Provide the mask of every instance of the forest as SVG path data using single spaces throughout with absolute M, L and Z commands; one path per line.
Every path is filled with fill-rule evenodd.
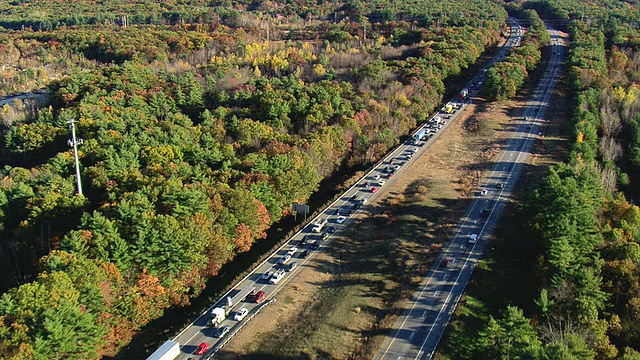
M 523 7 L 536 10 L 544 19 L 565 21 L 571 41 L 565 65 L 568 93 L 572 104 L 569 112 L 572 128 L 570 151 L 565 161 L 554 166 L 535 191 L 521 206 L 530 220 L 525 226 L 541 252 L 528 256 L 537 256 L 532 282 L 540 285 L 534 307 L 521 308 L 514 304 L 501 309 L 491 309 L 478 333 L 461 335 L 452 346 L 452 358 L 496 359 L 502 358 L 555 359 L 640 359 L 640 281 L 640 216 L 638 182 L 640 173 L 639 98 L 640 77 L 638 71 L 640 60 L 637 25 L 640 14 L 636 2 L 542 0 L 526 2 Z
M 375 162 L 441 105 L 449 84 L 455 83 L 506 34 L 507 13 L 499 2 L 468 0 L 462 1 L 326 2 L 308 3 L 200 2 L 71 2 L 64 12 L 53 2 L 0 2 L 1 95 L 46 88 L 48 103 L 15 100 L 0 107 L 2 173 L 0 177 L 0 267 L 5 273 L 0 300 L 0 351 L 6 359 L 95 359 L 116 354 L 138 330 L 171 307 L 187 305 L 227 263 L 265 237 L 270 226 L 289 214 L 292 201 L 306 201 L 324 179 L 340 171 Z M 84 140 L 79 149 L 83 194 L 76 194 L 73 153 L 67 145 L 70 119 L 75 119 L 77 135 Z M 534 36 L 524 57 L 529 61 L 544 40 Z M 526 15 L 540 22 L 533 11 Z

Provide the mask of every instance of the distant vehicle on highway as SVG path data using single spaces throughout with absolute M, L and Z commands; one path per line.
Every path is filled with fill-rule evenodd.
M 290 263 L 289 265 L 285 270 L 288 272 L 292 271 L 297 267 L 297 263 L 295 262 Z
M 291 258 L 291 255 L 287 254 L 278 260 L 278 264 L 280 265 L 284 265 L 288 263 Z
M 339 216 L 336 220 L 336 222 L 340 224 L 344 223 L 344 222 L 346 219 L 346 217 L 344 216 Z
M 273 275 L 275 271 L 274 270 L 270 270 L 266 272 L 261 276 L 262 281 L 263 280 L 268 281 Z
M 298 250 L 298 248 L 296 247 L 292 247 L 287 253 L 287 255 L 293 256 Z
M 377 192 L 378 188 L 379 187 L 374 186 L 370 188 L 370 192 L 373 193 Z
M 484 196 L 488 194 L 488 190 L 486 189 L 483 189 L 483 191 L 482 189 L 480 193 L 483 197 Z
M 199 344 L 194 353 L 196 355 L 201 355 L 205 353 L 209 348 L 209 346 L 207 343 L 203 342 Z
M 214 335 L 215 337 L 220 338 L 224 337 L 230 330 L 230 327 L 227 325 L 221 326 L 223 327 L 218 328 Z M 206 353 L 206 350 L 205 351 Z
M 373 180 L 377 180 L 380 179 L 381 175 L 380 174 L 376 174 L 373 176 Z
M 478 238 L 478 234 L 469 234 L 468 241 L 470 244 L 474 244 L 476 243 Z
M 243 307 L 234 314 L 234 320 L 238 321 L 242 321 L 247 315 L 249 311 L 248 310 L 248 309 Z
M 270 281 L 271 284 L 275 284 L 279 283 L 282 278 L 284 277 L 285 273 L 284 269 L 280 269 L 276 271 L 269 281 Z
M 263 301 L 266 295 L 267 294 L 263 291 L 257 291 L 259 292 L 251 293 L 247 298 L 247 300 L 250 301 L 257 303 L 259 303 Z

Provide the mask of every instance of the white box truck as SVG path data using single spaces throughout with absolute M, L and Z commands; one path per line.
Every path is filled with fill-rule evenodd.
M 171 340 L 168 340 L 159 348 L 146 359 L 149 360 L 174 360 L 180 353 L 180 347 L 179 343 Z

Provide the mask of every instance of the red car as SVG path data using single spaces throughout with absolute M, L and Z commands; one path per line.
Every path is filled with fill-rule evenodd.
M 205 353 L 209 348 L 209 346 L 207 343 L 203 342 L 196 348 L 195 353 L 195 355 L 201 355 Z
M 372 187 L 371 187 L 370 191 L 372 192 L 370 193 L 375 193 L 378 189 L 378 187 L 374 187 L 376 186 Z
M 259 291 L 254 295 L 253 300 L 254 302 L 259 303 L 265 298 L 266 294 L 264 291 Z
M 393 177 L 393 173 L 390 173 L 386 175 L 387 180 L 388 179 L 391 179 Z

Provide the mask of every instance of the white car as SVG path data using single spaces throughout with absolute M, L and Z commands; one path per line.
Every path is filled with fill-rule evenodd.
M 386 182 L 385 180 L 380 180 L 378 183 L 379 186 L 383 186 Z
M 380 179 L 381 175 L 379 174 L 377 174 L 373 176 L 373 180 L 377 180 Z
M 482 189 L 480 193 L 483 197 L 484 196 L 488 194 L 488 190 L 486 189 L 483 189 L 483 191 Z
M 279 270 L 277 270 L 270 280 L 271 285 L 272 284 L 276 284 L 283 278 L 285 274 L 285 270 L 281 269 Z
M 247 308 L 241 308 L 241 309 L 237 311 L 234 315 L 234 320 L 238 321 L 242 321 L 247 315 L 249 311 L 248 310 Z
M 478 238 L 478 234 L 469 234 L 468 242 L 471 244 L 475 244 L 476 243 Z
M 337 223 L 342 224 L 346 219 L 346 217 L 344 216 L 339 216 L 336 221 Z
M 287 255 L 292 256 L 298 251 L 298 248 L 294 246 L 294 247 L 291 248 L 287 253 Z
M 278 264 L 282 265 L 286 264 L 290 261 L 291 257 L 291 255 L 287 255 L 289 254 L 286 255 L 278 260 Z

